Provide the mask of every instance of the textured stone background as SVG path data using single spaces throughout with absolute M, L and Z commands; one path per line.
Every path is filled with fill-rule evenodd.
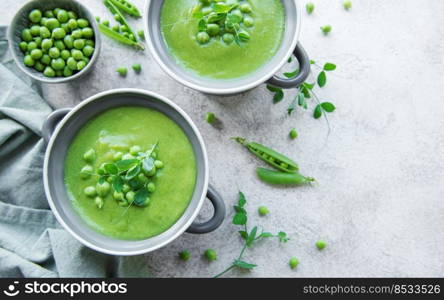
M 286 117 L 286 108 L 294 93 L 288 92 L 284 102 L 272 105 L 270 93 L 262 86 L 244 94 L 231 97 L 207 96 L 184 87 L 169 78 L 155 63 L 148 52 L 137 53 L 105 38 L 100 58 L 93 72 L 81 81 L 55 86 L 45 86 L 46 99 L 56 107 L 72 106 L 98 92 L 119 87 L 137 87 L 161 93 L 180 105 L 194 120 L 204 136 L 208 149 L 211 168 L 211 181 L 223 195 L 229 210 L 226 223 L 216 232 L 200 236 L 185 234 L 166 247 L 147 255 L 147 265 L 156 277 L 202 277 L 212 276 L 226 267 L 242 248 L 235 227 L 230 224 L 231 206 L 237 199 L 238 189 L 246 192 L 252 223 L 259 224 L 269 231 L 285 230 L 292 239 L 285 246 L 273 241 L 263 242 L 247 253 L 246 259 L 260 265 L 252 273 L 232 272 L 229 276 L 275 277 L 342 276 L 444 276 L 444 151 L 444 102 L 441 95 L 444 72 L 444 0 L 417 1 L 413 0 L 354 0 L 352 12 L 343 11 L 340 0 L 329 1 L 313 0 L 317 7 L 313 16 L 304 16 L 300 40 L 313 59 L 321 62 L 330 61 L 338 64 L 338 70 L 329 76 L 329 84 L 318 93 L 322 99 L 334 101 L 338 111 L 329 116 L 333 131 L 326 140 L 327 128 L 324 120 L 314 120 L 309 113 L 297 112 L 291 117 Z M 318 178 L 319 186 L 296 188 L 276 188 L 265 185 L 256 179 L 253 169 L 261 163 L 228 139 L 236 134 L 271 145 L 299 161 L 303 172 Z M 8 24 L 14 13 L 25 0 L 2 0 L 0 24 Z M 142 62 L 143 72 L 138 76 L 131 71 L 126 79 L 119 78 L 115 72 L 118 66 L 129 66 L 136 62 Z M 223 121 L 223 128 L 218 130 L 204 123 L 204 114 L 212 110 Z M 99 0 L 80 0 L 90 7 L 94 14 L 103 17 L 109 16 Z M 220 255 L 218 261 L 210 264 L 201 258 L 201 252 L 209 247 L 216 249 Z M 193 254 L 192 260 L 185 264 L 177 260 L 176 252 L 188 248 Z M 291 256 L 297 256 L 302 262 L 297 270 L 291 271 L 286 264 Z M 319 237 L 328 241 L 328 248 L 322 252 L 315 250 L 314 243 Z M 256 216 L 259 205 L 267 205 L 272 213 L 263 219 Z M 330 37 L 322 36 L 318 27 L 326 24 L 334 26 Z M 298 129 L 300 138 L 291 142 L 286 135 L 293 126 Z M 209 204 L 202 213 L 203 218 L 210 213 Z M 135 28 L 142 28 L 142 21 L 135 21 Z M 133 1 L 142 9 L 144 0 Z

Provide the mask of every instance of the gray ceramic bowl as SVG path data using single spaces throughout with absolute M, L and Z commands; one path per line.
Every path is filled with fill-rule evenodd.
M 272 59 L 258 70 L 244 77 L 227 80 L 221 80 L 201 77 L 186 70 L 175 62 L 174 58 L 170 54 L 161 32 L 160 19 L 161 12 L 164 0 L 146 0 L 144 13 L 145 33 L 147 43 L 153 56 L 164 71 L 174 79 L 187 86 L 205 93 L 211 94 L 226 95 L 239 93 L 253 88 L 266 82 L 272 85 L 284 88 L 295 88 L 305 81 L 310 72 L 310 60 L 302 47 L 298 42 L 299 34 L 301 23 L 301 9 L 298 4 L 300 2 L 296 0 L 281 0 L 284 6 L 285 12 L 285 30 L 283 39 L 280 48 Z M 285 79 L 274 75 L 287 61 L 293 53 L 299 62 L 300 73 L 296 77 L 289 79 Z
M 44 139 L 48 142 L 44 163 L 44 186 L 47 199 L 54 214 L 63 227 L 82 243 L 91 248 L 104 253 L 116 255 L 137 255 L 155 250 L 171 242 L 185 231 L 193 233 L 205 233 L 215 230 L 222 222 L 225 216 L 225 204 L 219 195 L 208 183 L 208 161 L 205 145 L 198 130 L 192 121 L 184 111 L 168 99 L 151 92 L 135 89 L 118 89 L 100 93 L 82 102 L 74 108 L 57 110 L 50 115 L 43 126 Z M 67 194 L 64 182 L 64 161 L 69 145 L 80 129 L 90 120 L 99 114 L 109 109 L 124 106 L 139 106 L 154 109 L 163 113 L 180 126 L 191 142 L 197 162 L 197 179 L 195 189 L 190 204 L 180 219 L 170 228 L 162 234 L 148 239 L 133 241 L 115 239 L 103 235 L 90 228 L 75 211 Z M 209 221 L 202 223 L 193 223 L 206 197 L 211 201 L 214 207 L 214 215 Z
M 9 47 L 15 61 L 21 70 L 35 80 L 47 83 L 62 83 L 77 79 L 88 73 L 92 68 L 100 53 L 101 43 L 99 30 L 94 17 L 85 6 L 74 0 L 34 0 L 25 4 L 17 13 L 12 20 L 8 30 Z M 58 7 L 76 12 L 78 16 L 88 20 L 95 33 L 95 50 L 87 66 L 79 72 L 69 77 L 58 77 L 50 78 L 43 75 L 44 74 L 35 70 L 35 69 L 26 67 L 23 62 L 24 55 L 18 46 L 21 41 L 21 33 L 23 29 L 27 28 L 30 22 L 28 19 L 28 15 L 32 9 L 48 10 L 56 8 Z

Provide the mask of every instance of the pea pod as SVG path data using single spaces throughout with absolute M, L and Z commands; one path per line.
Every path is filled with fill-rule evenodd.
M 119 33 L 100 23 L 99 22 L 98 26 L 101 33 L 118 42 L 131 46 L 135 47 L 138 50 L 143 50 L 145 49 L 143 45 L 143 44 L 134 41 L 128 38 L 127 38 Z
M 135 5 L 126 0 L 110 0 L 108 1 L 114 4 L 114 5 L 122 11 L 133 17 L 140 18 L 141 16 L 140 12 L 139 11 Z
M 315 179 L 311 177 L 306 177 L 297 172 L 295 173 L 288 173 L 277 171 L 270 170 L 263 168 L 257 168 L 257 174 L 260 179 L 265 182 L 270 184 L 283 185 L 304 185 L 315 181 Z
M 278 169 L 288 173 L 292 173 L 297 172 L 299 168 L 298 164 L 289 158 L 265 146 L 258 143 L 252 142 L 247 142 L 245 138 L 237 137 L 236 136 L 235 140 L 244 146 L 254 154 L 265 162 L 274 167 Z
M 104 3 L 105 5 L 110 11 L 113 15 L 118 15 L 119 17 L 119 18 L 118 22 L 126 27 L 128 31 L 129 35 L 134 37 L 134 41 L 137 42 L 137 37 L 134 33 L 130 26 L 120 11 L 110 0 L 104 0 Z

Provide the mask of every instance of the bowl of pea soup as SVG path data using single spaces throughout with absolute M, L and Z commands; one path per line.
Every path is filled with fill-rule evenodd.
M 301 8 L 298 0 L 146 0 L 144 15 L 145 33 L 148 46 L 154 58 L 164 71 L 174 79 L 187 86 L 199 91 L 210 94 L 226 95 L 239 93 L 253 88 L 261 84 L 266 83 L 283 88 L 295 88 L 305 81 L 310 71 L 309 59 L 303 48 L 298 42 L 301 20 Z M 294 78 L 285 78 L 275 75 L 293 54 L 299 63 L 300 72 Z
M 46 196 L 51 209 L 62 226 L 84 245 L 101 252 L 116 255 L 135 255 L 153 251 L 169 243 L 186 231 L 190 233 L 208 233 L 219 227 L 225 216 L 224 201 L 212 186 L 208 184 L 209 171 L 206 149 L 199 131 L 186 113 L 171 101 L 154 93 L 137 89 L 118 89 L 100 93 L 83 101 L 75 107 L 56 110 L 47 118 L 42 130 L 47 146 L 44 164 L 44 184 Z M 214 214 L 207 222 L 194 221 L 205 199 L 209 199 L 214 207 Z
M 92 68 L 99 54 L 101 44 L 99 32 L 94 18 L 87 8 L 75 0 L 33 0 L 24 5 L 13 18 L 8 30 L 8 40 L 10 50 L 16 63 L 21 70 L 35 80 L 47 83 L 63 83 L 79 78 L 88 73 Z

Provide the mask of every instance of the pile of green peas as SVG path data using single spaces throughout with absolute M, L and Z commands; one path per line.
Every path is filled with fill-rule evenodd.
M 96 160 L 96 151 L 91 148 L 83 154 L 83 159 L 86 163 L 81 170 L 79 175 L 81 179 L 86 180 L 93 178 L 95 180 L 95 184 L 85 187 L 83 192 L 88 197 L 94 200 L 94 204 L 100 209 L 103 207 L 105 198 L 109 195 L 122 207 L 127 207 L 134 203 L 137 206 L 146 207 L 150 200 L 149 196 L 145 199 L 144 203 L 138 204 L 134 202 L 137 191 L 140 187 L 145 187 L 150 195 L 156 191 L 156 185 L 154 182 L 157 172 L 164 167 L 164 163 L 160 160 L 157 159 L 157 152 L 153 151 L 151 157 L 155 159 L 153 169 L 149 172 L 142 171 L 137 177 L 128 182 L 124 182 L 121 192 L 116 191 L 113 186 L 113 177 L 109 176 L 105 181 L 101 182 L 98 177 L 94 177 L 94 175 L 101 175 L 105 174 L 104 166 L 106 163 L 101 164 L 95 174 L 93 165 Z M 141 146 L 134 145 L 126 152 L 121 151 L 113 152 L 109 162 L 114 163 L 124 160 L 128 160 L 137 159 L 142 150 Z
M 205 16 L 207 23 L 205 31 L 201 31 L 197 33 L 196 38 L 197 42 L 201 44 L 206 44 L 212 39 L 222 40 L 225 44 L 229 45 L 235 41 L 235 34 L 240 32 L 249 38 L 249 33 L 245 30 L 254 26 L 254 18 L 251 16 L 253 11 L 252 6 L 247 1 L 227 0 L 218 1 L 210 0 L 199 0 L 199 4 L 195 7 Z M 232 4 L 238 6 L 228 13 L 238 17 L 239 23 L 235 23 L 231 28 L 227 27 L 224 19 L 213 18 L 213 16 L 217 16 L 219 14 L 214 11 L 214 3 Z
M 47 77 L 68 77 L 85 68 L 89 62 L 95 50 L 94 33 L 87 19 L 79 18 L 75 12 L 59 8 L 51 10 L 42 11 L 38 9 L 33 9 L 28 16 L 30 23 L 29 27 L 22 30 L 21 35 L 22 40 L 19 44 L 19 47 L 24 54 L 23 62 L 26 66 L 44 74 Z

